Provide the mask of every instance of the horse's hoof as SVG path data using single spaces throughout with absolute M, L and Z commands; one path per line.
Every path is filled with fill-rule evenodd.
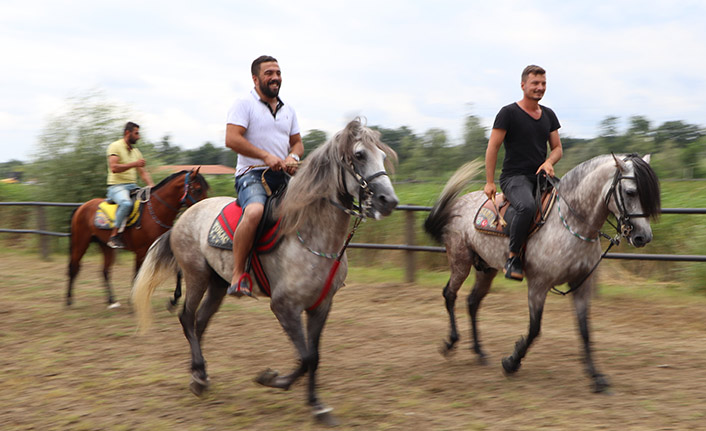
M 513 374 L 519 370 L 521 363 L 522 362 L 516 361 L 510 356 L 507 356 L 502 359 L 502 365 L 504 370 L 506 374 Z
M 594 393 L 601 393 L 610 394 L 610 384 L 606 377 L 600 374 L 595 376 L 594 377 Z
M 121 307 L 121 306 L 120 302 L 116 302 L 118 301 L 111 303 L 107 306 L 107 309 L 115 309 Z
M 177 305 L 177 303 L 174 303 L 170 300 L 168 300 L 166 306 L 167 311 L 168 311 L 173 314 L 175 312 Z
M 255 380 L 258 383 L 264 386 L 272 387 L 274 380 L 279 376 L 279 372 L 268 368 L 261 373 Z
M 454 354 L 456 353 L 455 346 L 456 345 L 445 341 L 444 341 L 439 349 L 439 351 L 444 357 L 448 358 Z
M 198 397 L 201 397 L 204 392 L 210 387 L 210 382 L 208 378 L 204 380 L 192 374 L 192 379 L 190 383 L 190 389 L 192 393 Z
M 325 426 L 330 427 L 335 427 L 340 424 L 336 417 L 331 413 L 333 409 L 322 405 L 313 408 L 313 415 L 317 422 Z

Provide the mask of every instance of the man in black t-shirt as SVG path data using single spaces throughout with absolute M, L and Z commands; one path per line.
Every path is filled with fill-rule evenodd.
M 494 177 L 498 154 L 501 144 L 505 145 L 505 154 L 500 181 L 500 187 L 517 213 L 509 228 L 510 245 L 509 250 L 509 257 L 503 269 L 505 277 L 521 281 L 524 277 L 522 263 L 521 250 L 527 238 L 530 225 L 536 212 L 536 204 L 534 198 L 534 189 L 536 185 L 536 176 L 541 170 L 554 177 L 554 166 L 562 157 L 562 147 L 558 132 L 560 124 L 552 109 L 539 104 L 546 89 L 546 71 L 539 66 L 531 65 L 525 68 L 522 74 L 521 85 L 523 97 L 520 101 L 503 107 L 497 115 L 492 129 L 485 156 L 486 177 L 485 194 L 493 200 L 496 193 Z M 547 158 L 547 141 L 551 150 Z

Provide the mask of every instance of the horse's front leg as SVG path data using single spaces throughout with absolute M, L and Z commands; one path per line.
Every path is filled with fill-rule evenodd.
M 590 342 L 590 331 L 588 321 L 588 316 L 591 296 L 594 285 L 594 279 L 592 276 L 588 281 L 584 282 L 582 286 L 573 292 L 573 299 L 576 312 L 579 329 L 584 345 L 585 372 L 592 378 L 594 392 L 603 392 L 610 387 L 610 383 L 604 375 L 596 370 L 592 356 L 592 350 Z
M 104 243 L 100 242 L 100 246 L 102 250 L 104 257 L 103 275 L 104 281 L 104 286 L 106 294 L 108 306 L 109 309 L 120 307 L 121 304 L 115 300 L 110 282 L 110 272 L 111 268 L 114 263 L 115 259 L 115 251 Z
M 308 322 L 307 327 L 309 351 L 305 361 L 308 366 L 309 379 L 308 394 L 308 402 L 312 409 L 312 413 L 318 421 L 327 425 L 332 426 L 338 425 L 337 419 L 331 414 L 332 408 L 328 407 L 320 401 L 317 394 L 316 387 L 316 372 L 318 368 L 319 360 L 319 347 L 320 337 L 330 309 L 331 302 L 323 303 L 315 310 L 308 313 Z
M 528 298 L 530 317 L 529 329 L 526 337 L 522 337 L 516 342 L 513 354 L 502 359 L 502 365 L 505 372 L 510 374 L 516 372 L 521 367 L 521 362 L 535 338 L 539 336 L 541 329 L 541 322 L 547 291 L 539 284 L 530 281 L 528 287 Z
M 293 383 L 307 371 L 308 365 L 305 359 L 308 353 L 307 345 L 303 330 L 301 319 L 302 308 L 294 309 L 285 301 L 273 298 L 271 301 L 271 308 L 276 317 L 294 345 L 298 352 L 300 357 L 298 367 L 289 374 L 285 375 L 280 375 L 278 371 L 270 369 L 265 370 L 256 378 L 256 382 L 266 386 L 288 390 Z

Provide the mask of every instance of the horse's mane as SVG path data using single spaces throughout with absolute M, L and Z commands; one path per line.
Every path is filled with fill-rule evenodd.
M 386 160 L 387 169 L 392 170 L 393 164 L 397 159 L 396 153 L 381 141 L 379 132 L 369 128 L 363 124 L 360 118 L 356 118 L 329 140 L 309 154 L 303 162 L 296 175 L 292 177 L 278 209 L 277 216 L 283 218 L 280 227 L 283 234 L 294 232 L 309 212 L 320 212 L 322 205 L 330 205 L 326 199 L 334 199 L 338 196 L 346 193 L 344 181 L 341 168 L 342 164 L 350 164 L 354 159 L 354 148 L 356 143 L 360 143 L 369 148 L 377 148 L 383 151 L 388 156 Z
M 634 174 L 640 201 L 643 211 L 646 215 L 654 219 L 658 218 L 661 212 L 660 184 L 657 175 L 649 164 L 636 154 L 631 154 L 627 155 L 615 155 L 619 158 L 626 159 L 626 162 L 632 162 L 633 166 Z M 584 162 L 571 169 L 561 180 L 560 187 L 570 190 L 575 188 L 588 173 L 593 171 L 600 165 L 613 161 L 613 155 L 600 155 Z
M 152 188 L 152 192 L 156 191 L 168 183 L 169 183 L 174 179 L 179 176 L 185 175 L 190 171 L 186 170 L 183 170 L 172 174 L 162 180 L 156 185 Z M 209 186 L 206 180 L 201 174 L 196 174 L 196 178 L 198 182 L 201 186 L 204 191 L 208 190 Z

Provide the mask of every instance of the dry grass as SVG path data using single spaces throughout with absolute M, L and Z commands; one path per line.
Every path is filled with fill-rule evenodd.
M 543 332 L 516 376 L 505 378 L 499 360 L 527 328 L 525 285 L 504 285 L 487 297 L 481 312 L 482 338 L 491 357 L 489 366 L 480 366 L 468 349 L 468 324 L 463 297 L 456 305 L 463 339 L 458 353 L 446 360 L 437 352 L 448 327 L 439 284 L 370 283 L 370 275 L 351 273 L 346 287 L 338 294 L 323 337 L 319 378 L 320 395 L 348 430 L 610 430 L 705 429 L 706 414 L 706 302 L 692 297 L 668 295 L 602 294 L 594 303 L 592 318 L 597 365 L 613 382 L 612 396 L 592 394 L 580 360 L 580 347 L 570 300 L 550 295 L 545 311 Z M 0 422 L 2 430 L 315 430 L 306 402 L 304 379 L 287 392 L 260 387 L 251 380 L 267 366 L 287 371 L 296 364 L 293 349 L 268 307 L 268 300 L 227 300 L 206 334 L 205 351 L 213 388 L 202 400 L 189 393 L 188 348 L 177 319 L 163 308 L 171 286 L 166 285 L 155 292 L 155 325 L 146 336 L 135 336 L 135 321 L 126 301 L 132 264 L 125 253 L 114 272 L 116 292 L 124 307 L 113 311 L 105 308 L 97 258 L 89 256 L 77 283 L 74 307 L 64 308 L 66 261 L 58 257 L 52 262 L 41 262 L 33 257 L 0 253 L 0 289 L 3 299 L 0 335 Z

